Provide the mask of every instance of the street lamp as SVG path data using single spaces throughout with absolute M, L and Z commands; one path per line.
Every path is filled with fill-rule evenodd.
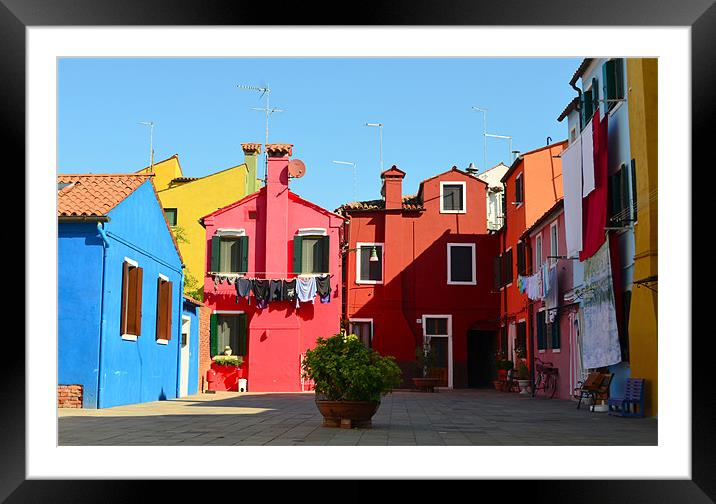
M 353 162 L 341 161 L 334 160 L 333 163 L 338 164 L 344 165 L 348 165 L 353 167 L 353 196 L 355 201 L 359 200 L 358 199 L 357 194 L 357 180 L 356 171 L 357 163 Z
M 380 260 L 377 254 L 377 251 L 376 246 L 372 246 L 371 249 L 370 257 L 369 258 L 369 262 L 377 262 Z M 361 249 L 365 247 L 356 247 L 358 248 L 347 249 L 345 250 L 346 254 L 348 252 L 353 252 L 361 250 Z
M 383 170 L 383 162 L 382 143 L 383 145 L 382 138 L 382 133 L 383 123 L 365 123 L 365 126 L 374 127 L 378 127 L 379 129 L 380 143 L 380 165 L 381 173 Z

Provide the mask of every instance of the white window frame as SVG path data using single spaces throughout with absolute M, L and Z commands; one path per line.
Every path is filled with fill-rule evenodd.
M 535 238 L 535 267 L 533 271 L 538 272 L 542 265 L 542 232 L 540 231 Z
M 452 314 L 422 314 L 423 342 L 429 336 L 426 334 L 427 328 L 426 320 L 429 318 L 447 318 L 447 335 L 430 335 L 429 338 L 440 338 L 444 337 L 448 338 L 448 389 L 453 389 L 453 354 L 452 321 Z
M 299 228 L 296 233 L 296 236 L 327 236 L 328 234 L 326 228 Z
M 559 245 L 558 222 L 556 221 L 550 225 L 550 230 L 549 234 L 550 240 L 550 254 L 552 257 L 550 260 L 550 269 L 556 267 L 558 259 L 555 257 L 559 256 L 558 249 L 559 251 Z M 555 230 L 553 236 L 553 229 Z M 554 242 L 552 241 L 554 236 Z
M 137 335 L 126 333 L 121 335 L 121 339 L 126 341 L 130 341 L 137 342 Z M 125 256 L 122 263 L 127 263 L 131 266 L 135 267 L 139 267 L 139 263 L 137 261 Z M 125 299 L 121 299 L 120 306 L 125 303 Z
M 447 243 L 447 285 L 476 285 L 476 243 Z M 467 247 L 471 247 L 472 253 L 472 281 L 451 281 L 451 248 L 456 246 Z
M 466 203 L 467 205 L 466 188 L 466 181 L 440 181 L 440 213 L 461 214 L 467 212 Z M 462 210 L 446 210 L 443 205 L 444 201 L 443 194 L 445 185 L 462 185 Z
M 356 245 L 357 251 L 356 256 L 356 284 L 383 284 L 384 278 L 384 264 L 385 248 L 384 243 L 376 242 L 357 242 Z M 360 280 L 361 268 L 360 251 L 362 247 L 370 248 L 374 246 L 381 246 L 381 278 L 379 281 L 375 280 Z
M 353 322 L 362 323 L 369 322 L 370 324 L 370 347 L 368 348 L 373 348 L 374 332 L 374 322 L 372 318 L 349 318 L 349 323 L 355 323 Z
M 215 236 L 237 237 L 246 236 L 245 229 L 238 229 L 220 228 L 215 231 Z
M 515 178 L 515 197 L 517 194 L 517 181 L 518 179 L 522 179 L 521 190 L 521 201 L 519 202 L 515 202 L 515 208 L 520 208 L 523 204 L 525 199 L 524 192 L 524 178 L 523 176 L 524 172 L 520 172 Z

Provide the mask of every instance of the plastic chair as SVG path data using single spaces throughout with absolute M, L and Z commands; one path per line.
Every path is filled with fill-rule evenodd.
M 609 415 L 613 416 L 632 417 L 645 417 L 645 397 L 644 390 L 645 380 L 642 378 L 629 378 L 626 383 L 625 394 L 621 397 L 610 398 L 608 402 Z

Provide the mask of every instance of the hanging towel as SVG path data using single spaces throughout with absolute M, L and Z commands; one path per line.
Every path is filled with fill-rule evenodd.
M 316 278 L 316 284 L 317 292 L 320 298 L 320 302 L 324 304 L 326 303 L 330 303 L 330 295 L 331 289 L 330 282 L 330 278 L 329 274 L 324 276 Z
M 315 277 L 311 277 L 305 278 L 299 277 L 297 283 L 297 298 L 296 305 L 298 308 L 299 302 L 309 302 L 313 303 L 315 297 L 317 292 L 316 279 Z
M 271 280 L 270 282 L 269 297 L 269 301 L 272 302 L 279 301 L 283 301 L 282 289 L 283 285 L 282 280 Z
M 584 268 L 584 282 L 588 289 L 585 293 L 581 304 L 584 320 L 581 329 L 583 366 L 590 369 L 609 366 L 621 362 L 621 352 L 618 334 L 614 297 L 609 249 L 608 243 L 604 243 L 593 256 L 585 261 Z
M 290 280 L 283 280 L 282 285 L 282 296 L 283 300 L 288 301 L 295 301 L 297 297 L 297 292 L 296 285 L 297 283 L 295 278 Z
M 608 115 L 600 123 L 598 110 L 592 120 L 594 129 L 595 189 L 582 201 L 583 231 L 582 250 L 580 254 L 580 261 L 584 261 L 595 254 L 596 252 L 606 240 L 605 233 L 608 191 L 608 182 L 607 178 L 608 162 Z
M 558 301 L 558 280 L 557 267 L 552 267 L 548 273 L 548 291 L 545 300 L 545 307 L 547 311 L 547 321 L 550 323 L 554 322 L 557 313 Z
M 565 229 L 568 257 L 577 257 L 582 247 L 582 150 L 581 145 L 582 137 L 581 134 L 568 148 L 562 151 L 561 155 L 563 184 Z
M 582 168 L 582 178 L 583 182 L 582 189 L 582 197 L 585 197 L 593 191 L 595 187 L 595 168 L 594 145 L 594 138 L 599 122 L 599 110 L 597 110 L 592 119 L 592 125 L 584 129 L 581 134 Z
M 264 279 L 254 279 L 252 283 L 252 288 L 254 295 L 256 299 L 256 304 L 257 308 L 261 309 L 265 308 L 268 304 L 269 296 L 269 281 Z
M 250 304 L 250 295 L 252 283 L 249 279 L 241 277 L 237 280 L 235 284 L 236 289 L 237 293 L 237 303 L 239 302 L 239 298 L 247 298 L 248 303 Z

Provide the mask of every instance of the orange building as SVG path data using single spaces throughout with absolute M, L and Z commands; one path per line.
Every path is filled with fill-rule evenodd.
M 535 264 L 542 264 L 547 258 L 532 254 L 528 243 L 524 242 L 522 237 L 526 230 L 530 228 L 563 197 L 561 162 L 559 155 L 567 144 L 566 140 L 521 154 L 512 164 L 501 180 L 505 187 L 505 195 L 503 200 L 505 220 L 504 225 L 498 233 L 499 239 L 499 256 L 495 258 L 494 267 L 495 290 L 500 292 L 500 328 L 499 349 L 507 354 L 510 360 L 515 360 L 515 348 L 520 347 L 525 349 L 528 364 L 532 362 L 532 341 L 534 337 L 534 330 L 529 321 L 533 319 L 531 305 L 526 294 L 520 293 L 517 284 L 518 275 L 526 275 L 531 274 Z

